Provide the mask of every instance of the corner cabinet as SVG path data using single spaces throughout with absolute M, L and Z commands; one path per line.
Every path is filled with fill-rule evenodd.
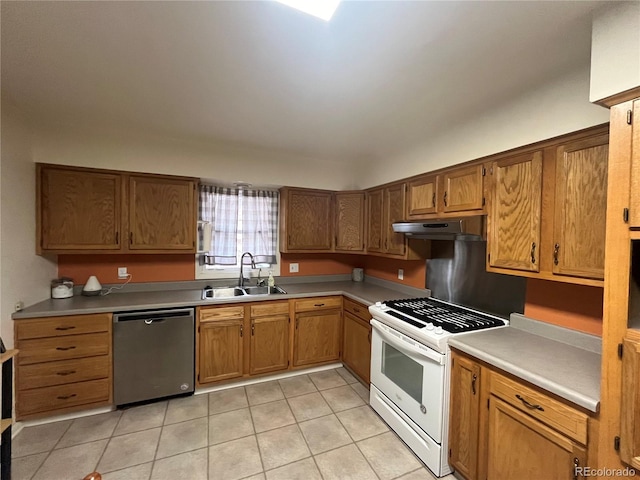
M 335 242 L 334 247 L 336 252 L 355 253 L 364 253 L 365 249 L 365 196 L 364 192 L 340 192 L 335 194 Z
M 332 250 L 333 225 L 332 216 L 332 200 L 333 192 L 321 190 L 304 189 L 284 187 L 280 191 L 280 248 L 282 253 L 295 252 L 328 252 Z
M 344 298 L 343 305 L 344 314 L 343 323 L 343 329 L 342 358 L 343 364 L 347 367 L 365 383 L 369 384 L 370 380 L 371 346 L 371 327 L 370 323 L 371 317 L 367 307 L 348 298 Z
M 523 153 L 499 156 L 490 165 L 488 178 L 490 191 L 487 224 L 488 251 L 487 266 L 488 271 L 570 283 L 598 286 L 603 286 L 608 164 L 608 128 L 602 126 L 592 128 L 551 141 L 540 143 L 539 147 Z
M 56 254 L 111 253 L 195 253 L 196 217 L 197 208 L 196 195 L 197 179 L 192 178 L 142 174 L 43 164 L 36 164 L 37 207 L 36 212 L 37 235 L 36 250 L 37 254 L 52 253 Z

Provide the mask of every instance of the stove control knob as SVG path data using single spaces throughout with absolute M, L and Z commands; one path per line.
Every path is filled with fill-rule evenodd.
M 434 329 L 434 327 L 433 323 L 427 323 L 426 325 L 426 329 L 429 330 L 429 331 Z
M 382 302 L 378 302 L 380 301 L 376 302 L 375 303 L 375 307 L 381 308 L 380 307 L 382 306 Z
M 438 335 L 440 335 L 444 333 L 442 327 L 438 326 L 439 327 L 435 327 L 434 333 Z

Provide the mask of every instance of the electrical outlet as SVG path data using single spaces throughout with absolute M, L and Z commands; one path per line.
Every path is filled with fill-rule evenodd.
M 289 266 L 289 272 L 291 273 L 295 273 L 299 272 L 299 264 L 297 263 L 291 263 Z
M 126 279 L 128 276 L 127 267 L 118 267 L 118 278 L 121 279 Z
M 404 276 L 404 273 L 403 269 L 398 269 L 398 279 L 403 280 Z
M 14 311 L 17 312 L 21 311 L 24 307 L 24 305 L 23 301 L 17 301 L 14 307 Z

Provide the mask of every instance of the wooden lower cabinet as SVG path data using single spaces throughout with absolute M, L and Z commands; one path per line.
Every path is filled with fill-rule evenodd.
M 489 440 L 487 446 L 488 457 L 487 470 L 487 480 L 519 479 L 524 480 L 551 479 L 576 479 L 575 468 L 586 466 L 586 449 L 562 434 L 513 407 L 498 398 L 492 396 L 490 400 L 489 415 Z
M 283 302 L 267 303 L 251 306 L 251 324 L 249 372 L 251 375 L 288 369 L 289 363 L 289 332 L 290 326 L 288 301 Z
M 452 468 L 461 474 L 468 480 L 473 480 L 477 478 L 479 434 L 480 388 L 480 382 L 481 368 L 479 364 L 464 356 L 452 352 L 451 390 L 450 403 L 451 412 L 449 441 L 450 445 L 449 456 L 449 462 Z
M 364 382 L 368 384 L 370 380 L 371 346 L 371 326 L 369 322 L 370 318 L 367 307 L 351 300 L 344 298 L 344 305 L 343 332 L 342 362 L 346 366 Z
M 583 478 L 575 468 L 588 466 L 590 422 L 598 422 L 578 408 L 540 389 L 512 377 L 478 360 L 456 351 L 452 351 L 451 394 L 449 424 L 449 463 L 459 477 L 469 480 L 498 480 L 513 479 L 526 480 Z
M 15 384 L 16 388 L 16 419 L 21 420 L 34 417 L 66 413 L 76 410 L 87 409 L 107 405 L 112 401 L 112 314 L 96 314 L 17 320 L 15 324 L 15 346 L 21 351 L 17 359 Z
M 342 297 L 319 297 L 307 300 L 294 301 L 295 321 L 293 366 L 299 366 L 340 360 L 341 352 L 342 328 Z
M 243 376 L 243 348 L 244 320 L 243 316 L 239 318 L 223 318 L 201 322 L 198 327 L 198 367 L 197 378 L 199 384 L 208 383 Z

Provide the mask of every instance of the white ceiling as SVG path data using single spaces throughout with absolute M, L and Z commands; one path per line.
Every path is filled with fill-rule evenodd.
M 201 140 L 211 140 L 293 152 L 308 156 L 350 160 L 377 159 L 405 151 L 440 129 L 451 128 L 468 116 L 475 116 L 560 75 L 588 64 L 590 56 L 591 11 L 606 2 L 569 1 L 537 2 L 469 2 L 347 1 L 340 6 L 329 24 L 274 2 L 263 1 L 171 2 L 1 2 L 1 92 L 35 121 L 112 127 Z

